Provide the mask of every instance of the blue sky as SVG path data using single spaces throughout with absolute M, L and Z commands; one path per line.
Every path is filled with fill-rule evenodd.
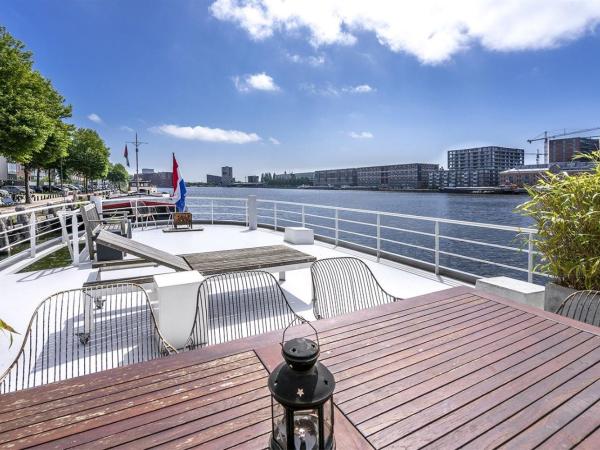
M 554 1 L 523 0 L 512 10 L 489 15 L 493 5 L 479 15 L 469 0 L 457 0 L 456 8 L 430 21 L 426 11 L 405 10 L 391 2 L 362 2 L 373 6 L 367 13 L 349 2 L 322 0 L 315 9 L 308 1 L 282 8 L 277 0 L 257 0 L 250 9 L 244 1 L 138 0 L 3 0 L 0 9 L 0 23 L 33 51 L 37 68 L 53 82 L 73 107 L 73 124 L 96 129 L 111 148 L 113 161 L 120 162 L 125 141 L 132 140 L 134 129 L 147 144 L 141 148 L 140 167 L 170 169 L 170 152 L 176 152 L 185 179 L 203 181 L 206 173 L 218 173 L 221 165 L 233 165 L 236 178 L 268 171 L 291 171 L 406 162 L 446 162 L 446 150 L 474 144 L 490 144 L 520 147 L 533 152 L 542 144 L 529 146 L 525 140 L 547 130 L 575 129 L 599 126 L 600 38 L 596 30 L 600 15 L 598 0 Z M 550 5 L 538 14 L 534 5 Z

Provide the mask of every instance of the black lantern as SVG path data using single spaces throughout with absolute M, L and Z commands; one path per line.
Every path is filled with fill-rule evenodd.
M 284 343 L 282 347 L 283 362 L 271 373 L 268 384 L 272 395 L 272 428 L 271 449 L 281 450 L 288 449 L 306 450 L 335 449 L 333 426 L 334 422 L 333 413 L 333 394 L 335 386 L 333 375 L 324 365 L 317 361 L 319 354 L 319 345 L 313 341 L 305 338 L 297 338 Z

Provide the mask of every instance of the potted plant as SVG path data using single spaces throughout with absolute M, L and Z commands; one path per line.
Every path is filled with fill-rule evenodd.
M 530 200 L 519 206 L 520 212 L 532 218 L 537 226 L 538 230 L 534 243 L 542 258 L 536 266 L 536 270 L 546 273 L 552 277 L 552 282 L 547 283 L 545 297 L 545 310 L 555 311 L 566 297 L 577 290 L 590 289 L 600 290 L 600 150 L 591 154 L 579 155 L 576 159 L 587 159 L 596 163 L 593 171 L 572 176 L 562 173 L 549 173 L 533 187 L 528 189 Z

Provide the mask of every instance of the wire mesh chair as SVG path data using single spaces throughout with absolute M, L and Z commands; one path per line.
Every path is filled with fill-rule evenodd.
M 157 358 L 176 352 L 163 338 L 157 326 L 146 292 L 139 285 L 124 283 L 64 291 L 50 296 L 37 307 L 31 319 L 18 355 L 0 379 L 0 393 L 19 390 Z
M 323 319 L 400 300 L 385 291 L 379 283 L 368 266 L 359 259 L 350 257 L 320 259 L 311 265 L 311 272 L 313 288 L 313 311 L 317 319 Z
M 562 303 L 557 310 L 556 313 L 569 318 L 573 319 L 592 325 L 600 327 L 600 291 L 586 290 L 582 290 L 574 293 L 568 296 Z
M 199 286 L 194 324 L 186 348 L 191 349 L 212 345 L 285 328 L 285 326 L 305 323 L 305 320 L 294 312 L 278 282 L 272 274 L 262 271 L 245 271 L 217 275 L 206 278 Z

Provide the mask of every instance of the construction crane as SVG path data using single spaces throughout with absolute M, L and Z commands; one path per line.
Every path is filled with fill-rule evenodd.
M 571 132 L 566 132 L 559 134 L 552 135 L 548 136 L 548 131 L 544 131 L 544 136 L 530 139 L 526 140 L 530 144 L 537 141 L 544 141 L 544 164 L 548 165 L 549 161 L 549 140 L 570 135 L 588 133 L 593 131 L 600 130 L 600 127 L 595 127 L 593 128 L 584 129 Z

